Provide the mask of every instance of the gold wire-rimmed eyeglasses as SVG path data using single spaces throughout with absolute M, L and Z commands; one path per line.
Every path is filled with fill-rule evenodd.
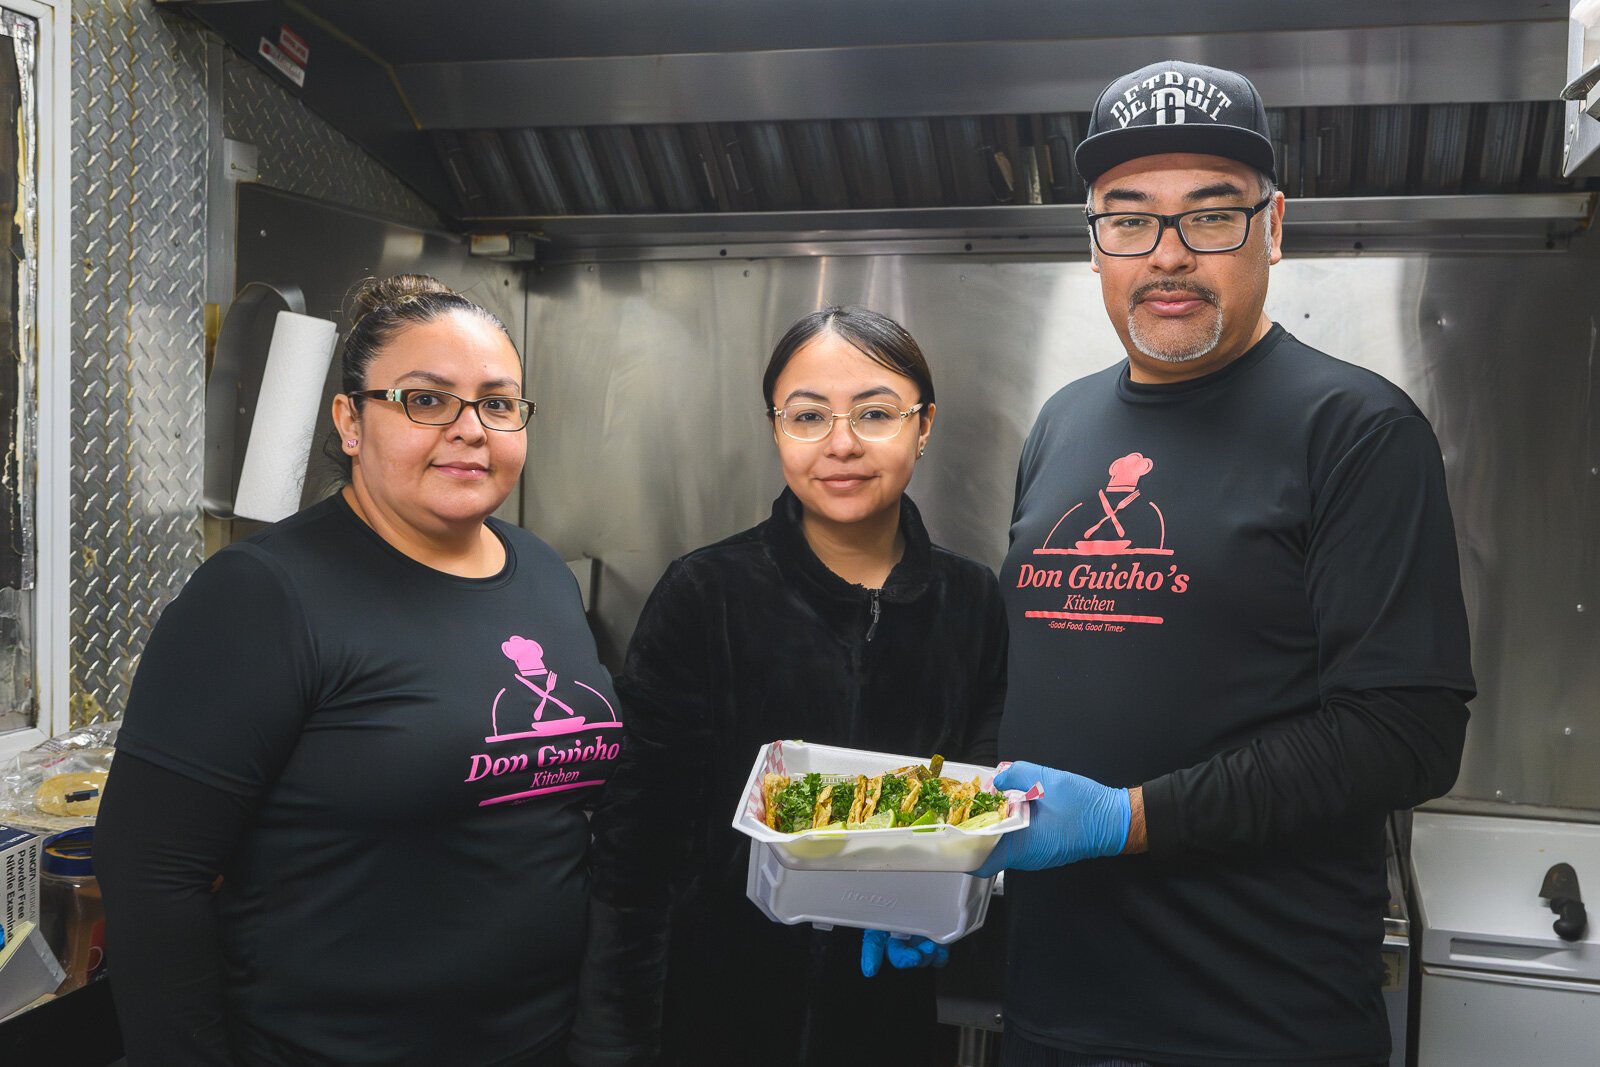
M 823 440 L 831 433 L 835 419 L 848 419 L 851 429 L 861 440 L 875 442 L 889 440 L 898 435 L 905 420 L 922 409 L 925 404 L 919 403 L 902 411 L 891 404 L 879 402 L 862 403 L 843 413 L 835 412 L 825 405 L 801 402 L 768 409 L 768 415 L 777 418 L 782 432 L 792 439 L 813 443 Z

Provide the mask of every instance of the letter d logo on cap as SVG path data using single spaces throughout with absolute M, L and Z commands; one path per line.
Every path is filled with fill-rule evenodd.
M 1157 125 L 1168 125 L 1183 124 L 1185 120 L 1185 94 L 1181 88 L 1164 87 L 1153 92 L 1151 98 L 1155 108 L 1156 117 L 1155 121 Z

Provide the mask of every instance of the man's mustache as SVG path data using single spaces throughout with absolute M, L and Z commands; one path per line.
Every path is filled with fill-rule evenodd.
M 1214 291 L 1190 282 L 1173 279 L 1151 281 L 1141 286 L 1130 295 L 1129 302 L 1130 312 L 1149 295 L 1156 292 L 1184 294 L 1203 301 L 1221 310 L 1220 297 Z

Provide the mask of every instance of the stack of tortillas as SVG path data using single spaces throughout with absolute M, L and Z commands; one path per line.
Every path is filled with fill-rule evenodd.
M 97 815 L 108 774 L 104 771 L 89 770 L 57 774 L 44 780 L 35 792 L 35 805 L 40 812 L 57 816 L 92 817 Z

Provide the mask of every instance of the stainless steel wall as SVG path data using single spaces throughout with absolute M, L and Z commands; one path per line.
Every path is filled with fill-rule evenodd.
M 826 303 L 865 303 L 902 321 L 921 342 L 934 368 L 940 399 L 935 435 L 911 488 L 937 541 L 996 566 L 1003 557 L 1018 451 L 1041 403 L 1064 383 L 1122 358 L 1093 274 L 1080 258 L 921 255 L 580 263 L 544 269 L 531 277 L 528 308 L 530 393 L 538 402 L 524 492 L 524 522 L 569 557 L 588 554 L 602 561 L 596 612 L 604 655 L 617 663 L 645 598 L 670 558 L 759 521 L 782 483 L 762 410 L 759 377 L 770 347 L 793 319 Z M 1310 344 L 1379 372 L 1406 388 L 1433 420 L 1444 450 L 1457 525 L 1480 686 L 1457 796 L 1600 809 L 1600 656 L 1595 537 L 1600 507 L 1600 385 L 1592 373 L 1600 308 L 1600 261 L 1590 236 L 1569 253 L 1404 255 L 1288 258 L 1273 273 L 1268 312 Z
M 200 562 L 204 352 L 203 305 L 207 299 L 208 227 L 232 227 L 231 213 L 208 197 L 207 172 L 224 135 L 256 144 L 262 183 L 427 225 L 435 213 L 356 145 L 323 123 L 281 86 L 183 18 L 161 14 L 149 0 L 74 0 L 72 46 L 72 455 L 71 696 L 75 724 L 119 715 L 140 652 L 155 617 Z M 325 252 L 312 243 L 301 254 L 315 258 Z M 231 256 L 226 240 L 211 243 Z

